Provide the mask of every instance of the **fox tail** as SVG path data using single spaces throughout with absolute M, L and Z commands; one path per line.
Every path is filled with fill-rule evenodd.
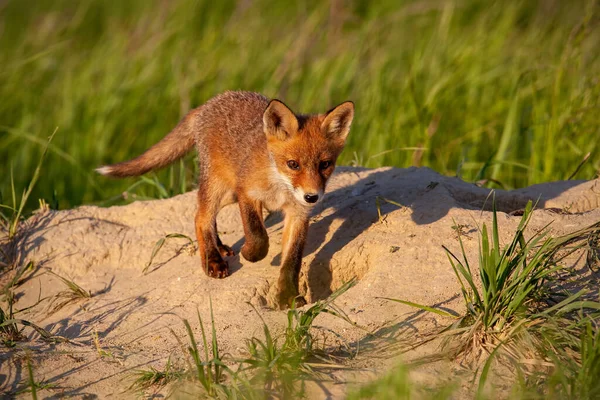
M 197 120 L 197 116 L 200 110 L 196 109 L 186 115 L 173 130 L 162 139 L 139 156 L 133 159 L 115 164 L 103 166 L 96 169 L 97 172 L 105 176 L 118 177 L 128 177 L 141 175 L 153 170 L 162 168 L 172 163 L 182 157 L 191 150 L 194 144 L 194 125 Z

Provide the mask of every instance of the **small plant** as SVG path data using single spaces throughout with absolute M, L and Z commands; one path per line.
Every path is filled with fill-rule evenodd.
M 395 400 L 410 399 L 413 394 L 414 386 L 411 382 L 408 369 L 405 365 L 401 364 L 388 373 L 383 377 L 375 380 L 350 393 L 348 400 L 372 399 L 385 400 Z
M 129 390 L 144 391 L 152 387 L 163 387 L 170 383 L 180 380 L 185 376 L 185 372 L 180 368 L 178 368 L 172 363 L 170 358 L 169 358 L 163 370 L 159 370 L 151 366 L 150 368 L 137 370 L 133 372 L 134 381 L 129 388 Z
M 98 332 L 95 328 L 92 334 L 92 338 L 98 355 L 101 359 L 106 361 L 120 364 L 122 366 L 123 364 L 122 357 L 114 353 L 109 350 L 105 350 L 101 345 L 99 336 Z
M 9 241 L 14 239 L 17 233 L 18 224 L 20 223 L 25 207 L 35 185 L 38 181 L 42 165 L 48 152 L 49 146 L 58 129 L 57 127 L 48 139 L 38 163 L 33 176 L 29 184 L 23 193 L 18 203 L 16 193 L 12 171 L 11 169 L 12 206 L 0 204 L 0 209 L 8 210 L 7 214 L 0 211 L 0 227 L 7 231 L 7 237 Z
M 457 394 L 457 388 L 458 386 L 456 382 L 449 382 L 443 383 L 438 381 L 434 383 L 428 382 L 426 386 L 422 383 L 413 382 L 410 375 L 410 367 L 404 364 L 400 364 L 380 377 L 350 392 L 347 398 L 349 400 L 360 400 L 364 399 L 383 400 L 392 400 L 429 399 L 434 400 L 453 399 L 460 398 Z
M 565 347 L 553 349 L 546 356 L 553 361 L 554 365 L 553 371 L 548 378 L 544 379 L 548 388 L 548 397 L 555 398 L 566 398 L 588 400 L 600 398 L 600 330 L 597 322 L 586 318 L 582 321 L 579 338 L 575 343 Z
M 69 303 L 92 298 L 92 293 L 89 291 L 84 289 L 72 280 L 66 278 L 56 273 L 49 269 L 46 269 L 48 273 L 60 279 L 68 288 L 56 294 L 50 304 L 50 313 L 55 313 Z
M 276 339 L 263 319 L 264 340 L 254 337 L 246 341 L 248 353 L 247 357 L 226 363 L 218 345 L 211 301 L 211 342 L 209 343 L 203 320 L 198 313 L 203 351 L 199 349 L 189 321 L 184 321 L 190 344 L 185 347 L 189 356 L 188 368 L 183 376 L 200 386 L 202 390 L 201 394 L 193 393 L 197 397 L 232 398 L 261 399 L 268 398 L 294 398 L 300 396 L 303 392 L 304 381 L 318 376 L 318 370 L 322 368 L 330 369 L 339 367 L 325 357 L 324 353 L 315 348 L 315 339 L 310 331 L 317 316 L 323 313 L 329 313 L 350 322 L 346 314 L 334 305 L 333 301 L 355 284 L 355 279 L 345 284 L 334 292 L 327 300 L 317 302 L 306 311 L 292 309 L 287 312 L 288 322 L 282 336 Z M 144 372 L 141 378 L 144 383 L 161 375 L 152 370 Z
M 462 253 L 460 259 L 444 246 L 450 263 L 460 284 L 466 311 L 465 315 L 458 317 L 444 311 L 403 300 L 388 299 L 447 317 L 455 318 L 455 322 L 442 331 L 445 346 L 455 357 L 460 355 L 469 362 L 485 361 L 479 379 L 478 396 L 483 396 L 484 388 L 493 360 L 509 362 L 523 382 L 548 382 L 550 390 L 558 385 L 562 393 L 571 393 L 574 386 L 590 387 L 582 375 L 596 373 L 591 366 L 598 362 L 599 356 L 593 356 L 600 346 L 591 337 L 597 338 L 596 320 L 599 316 L 590 311 L 600 310 L 600 302 L 581 300 L 588 292 L 584 289 L 572 294 L 552 293 L 548 285 L 563 268 L 558 264 L 563 258 L 577 250 L 584 248 L 589 235 L 598 230 L 598 224 L 560 237 L 550 237 L 547 226 L 533 235 L 528 241 L 525 237 L 525 230 L 531 219 L 533 207 L 532 201 L 527 204 L 517 229 L 510 242 L 502 248 L 500 241 L 495 201 L 493 207 L 491 236 L 485 224 L 481 228 L 479 251 L 479 264 L 476 270 L 472 268 L 463 245 L 462 235 L 457 236 Z M 549 367 L 556 372 L 548 379 Z M 562 300 L 556 301 L 557 296 L 563 296 Z
M 34 304 L 22 310 L 15 311 L 13 307 L 15 301 L 13 293 L 13 289 L 20 284 L 22 277 L 29 271 L 33 270 L 34 264 L 31 260 L 26 266 L 18 270 L 10 281 L 5 285 L 0 294 L 4 296 L 4 300 L 8 306 L 6 310 L 0 306 L 0 340 L 6 347 L 13 347 L 16 343 L 24 338 L 22 332 L 25 327 L 29 327 L 36 331 L 44 340 L 53 341 L 63 341 L 67 339 L 58 336 L 55 336 L 44 329 L 26 320 L 16 318 L 16 314 L 36 306 L 44 299 L 40 299 Z M 24 328 L 19 328 L 20 325 Z
M 168 239 L 181 238 L 186 239 L 188 242 L 184 245 L 193 250 L 194 241 L 188 236 L 183 234 L 177 233 L 172 233 L 166 235 L 160 239 L 156 242 L 152 251 L 151 256 L 148 262 L 141 273 L 146 274 L 152 265 L 154 259 L 160 250 Z M 182 251 L 184 247 L 183 247 L 178 251 L 178 255 Z
M 17 392 L 16 394 L 31 393 L 32 399 L 37 400 L 37 393 L 39 390 L 50 389 L 54 388 L 57 386 L 44 380 L 40 381 L 36 381 L 34 375 L 34 370 L 31 362 L 29 358 L 27 358 L 27 377 L 26 388 Z
M 378 214 L 378 221 L 381 223 L 385 221 L 385 218 L 381 211 L 381 202 L 385 202 L 396 206 L 400 208 L 401 208 L 405 207 L 403 205 L 397 202 L 380 196 L 376 196 L 375 201 Z
M 14 319 L 13 308 L 13 297 L 12 292 L 8 291 L 5 296 L 7 300 L 8 306 L 8 310 L 6 313 L 0 306 L 0 339 L 5 346 L 9 347 L 13 347 L 15 343 L 23 338 L 21 331 L 18 327 L 17 320 Z
M 20 285 L 26 278 L 26 273 L 34 271 L 34 267 L 35 265 L 33 261 L 29 261 L 24 267 L 16 269 L 15 273 L 13 276 L 0 292 L 0 294 L 7 294 L 7 292 Z
M 210 353 L 205 330 L 203 322 L 199 312 L 197 314 L 201 331 L 203 348 L 204 348 L 204 361 L 198 348 L 192 328 L 187 320 L 183 321 L 187 331 L 190 342 L 190 344 L 187 348 L 188 352 L 194 364 L 190 363 L 190 370 L 194 375 L 195 381 L 201 385 L 208 396 L 214 397 L 221 393 L 230 393 L 229 387 L 221 384 L 224 377 L 223 374 L 227 372 L 231 373 L 231 371 L 225 364 L 220 357 L 220 353 L 217 340 L 212 304 L 212 300 L 210 301 L 211 323 L 211 334 L 212 338 L 211 343 L 212 359 Z
M 62 341 L 66 339 L 53 335 L 44 329 L 26 320 L 15 318 L 16 313 L 13 309 L 14 299 L 12 292 L 10 290 L 5 292 L 5 300 L 9 306 L 6 312 L 1 306 L 0 309 L 0 340 L 2 344 L 8 347 L 13 347 L 16 343 L 24 338 L 22 332 L 25 327 L 29 327 L 36 331 L 44 340 L 51 341 Z M 19 328 L 20 325 L 24 328 Z
M 322 313 L 328 313 L 344 320 L 352 324 L 348 316 L 341 310 L 334 305 L 334 301 L 342 294 L 355 285 L 356 280 L 352 280 L 338 288 L 330 297 L 323 301 L 319 301 L 305 311 L 299 310 L 293 307 L 287 312 L 287 325 L 284 333 L 282 346 L 278 345 L 278 340 L 274 339 L 268 326 L 263 320 L 264 341 L 255 337 L 248 340 L 247 345 L 249 357 L 242 361 L 243 370 L 252 374 L 252 383 L 259 383 L 267 393 L 279 393 L 285 398 L 298 394 L 296 383 L 312 377 L 316 375 L 315 367 L 335 368 L 336 366 L 330 360 L 326 359 L 314 348 L 315 340 L 311 332 L 315 319 Z
M 33 368 L 30 361 L 28 359 L 27 364 L 28 374 L 29 380 L 29 384 L 33 400 L 37 400 L 37 393 L 38 385 L 35 381 L 33 373 Z

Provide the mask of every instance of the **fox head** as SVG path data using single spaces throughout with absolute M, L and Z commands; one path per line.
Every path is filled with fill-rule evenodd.
M 324 114 L 307 116 L 303 115 L 296 115 L 282 102 L 278 100 L 271 100 L 263 115 L 263 125 L 267 140 L 267 144 L 277 179 L 284 183 L 293 194 L 297 202 L 305 206 L 312 206 L 323 197 L 327 181 L 334 171 L 336 161 L 345 144 L 354 115 L 354 104 L 349 101 L 343 103 Z

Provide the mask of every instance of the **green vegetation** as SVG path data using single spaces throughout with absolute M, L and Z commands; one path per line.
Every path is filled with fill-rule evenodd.
M 188 236 L 183 234 L 177 233 L 172 233 L 166 235 L 157 241 L 154 246 L 149 260 L 142 272 L 146 275 L 152 266 L 153 261 L 167 240 L 177 238 L 187 239 L 187 243 L 183 247 L 178 250 L 178 254 L 187 246 L 191 253 L 195 253 L 194 241 Z
M 185 377 L 185 372 L 181 369 L 176 367 L 169 358 L 163 370 L 159 370 L 151 366 L 146 369 L 141 369 L 135 370 L 132 374 L 134 380 L 129 389 L 129 390 L 141 392 L 154 388 L 160 388 Z
M 15 346 L 17 342 L 24 339 L 23 330 L 28 327 L 37 332 L 42 340 L 58 342 L 65 340 L 64 338 L 54 335 L 37 325 L 27 320 L 21 319 L 17 317 L 18 314 L 33 308 L 46 299 L 38 299 L 38 301 L 29 307 L 19 310 L 14 310 L 15 298 L 14 291 L 26 279 L 32 276 L 30 274 L 34 269 L 34 263 L 31 261 L 24 266 L 17 268 L 13 272 L 12 279 L 10 279 L 0 291 L 0 322 L 0 343 L 6 347 L 11 348 Z M 0 273 L 6 273 L 8 272 L 0 268 Z
M 267 324 L 263 320 L 264 341 L 254 337 L 247 342 L 249 357 L 243 361 L 242 371 L 250 372 L 252 377 L 250 381 L 258 384 L 268 393 L 275 395 L 281 395 L 285 398 L 297 397 L 298 393 L 304 389 L 298 383 L 308 380 L 321 378 L 319 369 L 335 369 L 337 366 L 324 350 L 315 346 L 316 340 L 311 331 L 314 327 L 314 321 L 321 313 L 327 313 L 342 319 L 352 325 L 352 322 L 344 312 L 335 306 L 334 301 L 354 285 L 356 281 L 352 280 L 339 288 L 325 300 L 317 302 L 306 310 L 298 310 L 294 307 L 287 312 L 287 324 L 283 337 L 283 343 L 279 345 L 280 341 L 274 338 Z
M 26 2 L 13 0 L 0 5 L 0 98 L 0 157 L 2 164 L 0 191 L 5 198 L 10 195 L 12 167 L 17 193 L 27 186 L 50 132 L 59 127 L 41 178 L 30 198 L 45 198 L 51 206 L 65 207 L 117 198 L 133 184 L 129 198 L 162 197 L 191 188 L 195 167 L 191 158 L 143 181 L 113 180 L 94 175 L 94 167 L 131 158 L 164 136 L 188 110 L 227 89 L 247 89 L 283 99 L 296 110 L 318 112 L 349 98 L 357 103 L 357 119 L 341 164 L 359 163 L 370 167 L 424 165 L 448 175 L 457 173 L 465 179 L 512 187 L 571 177 L 593 179 L 600 167 L 598 151 L 600 92 L 600 31 L 598 2 L 592 0 L 556 1 L 366 1 L 362 0 L 281 2 L 271 0 L 241 1 L 176 0 L 167 2 L 155 0 L 103 1 L 39 0 L 34 8 Z
M 7 303 L 7 310 L 5 311 L 2 305 L 0 308 L 0 343 L 7 347 L 14 347 L 18 341 L 22 340 L 25 336 L 22 334 L 24 327 L 29 327 L 38 333 L 43 340 L 56 342 L 66 340 L 59 336 L 54 335 L 37 325 L 27 320 L 16 318 L 16 314 L 24 310 L 15 311 L 13 308 L 14 300 L 12 292 L 8 290 L 3 301 Z
M 558 273 L 567 268 L 559 263 L 568 255 L 587 246 L 590 237 L 598 233 L 600 223 L 564 236 L 552 237 L 547 226 L 526 240 L 525 231 L 532 217 L 533 205 L 531 201 L 527 204 L 518 227 L 509 243 L 501 247 L 496 208 L 494 199 L 491 236 L 485 223 L 481 228 L 478 267 L 473 269 L 464 248 L 462 237 L 457 235 L 462 253 L 459 258 L 444 246 L 450 263 L 461 286 L 466 313 L 458 318 L 444 311 L 398 299 L 390 300 L 455 319 L 453 323 L 439 333 L 448 356 L 473 367 L 479 377 L 477 398 L 489 398 L 486 386 L 492 365 L 496 360 L 515 371 L 518 378 L 514 393 L 529 398 L 537 397 L 591 399 L 600 393 L 598 381 L 587 377 L 597 375 L 600 345 L 599 341 L 600 301 L 583 298 L 591 292 L 587 289 L 581 289 L 575 293 L 568 292 L 560 283 L 551 290 L 550 283 L 557 280 Z M 401 371 L 390 375 L 376 384 L 366 387 L 361 393 L 371 390 L 387 390 L 407 378 Z
M 462 236 L 458 236 L 462 252 L 460 259 L 445 247 L 449 260 L 460 283 L 467 313 L 455 323 L 450 331 L 456 353 L 466 352 L 478 356 L 482 353 L 491 354 L 497 346 L 502 346 L 516 360 L 530 355 L 521 353 L 523 336 L 535 348 L 541 348 L 548 343 L 539 343 L 549 334 L 545 330 L 571 324 L 563 318 L 574 310 L 592 309 L 600 310 L 600 303 L 578 300 L 588 291 L 584 289 L 551 306 L 548 302 L 564 296 L 563 292 L 549 293 L 548 284 L 564 266 L 559 264 L 557 253 L 565 250 L 569 253 L 584 246 L 588 235 L 598 229 L 597 225 L 560 237 L 551 237 L 548 230 L 544 230 L 525 240 L 525 231 L 531 219 L 533 206 L 530 200 L 525 209 L 519 225 L 510 243 L 501 248 L 496 209 L 494 207 L 491 236 L 489 238 L 487 226 L 483 224 L 481 232 L 479 264 L 476 272 L 472 270 L 463 245 Z M 481 282 L 480 288 L 476 283 L 476 274 Z
M 246 340 L 246 353 L 243 358 L 237 359 L 222 354 L 217 339 L 215 322 L 212 310 L 212 301 L 210 305 L 211 316 L 210 327 L 211 331 L 209 340 L 204 323 L 198 311 L 198 323 L 201 335 L 200 342 L 196 338 L 192 325 L 186 320 L 182 321 L 185 326 L 189 343 L 184 344 L 176 337 L 187 356 L 187 368 L 176 368 L 169 359 L 163 372 L 154 368 L 138 370 L 131 375 L 134 379 L 129 390 L 144 391 L 175 383 L 172 389 L 178 398 L 186 394 L 193 398 L 202 398 L 206 397 L 255 399 L 274 398 L 296 398 L 304 392 L 304 381 L 323 379 L 322 371 L 339 368 L 323 347 L 316 346 L 314 321 L 320 314 L 327 313 L 352 323 L 344 313 L 333 302 L 357 282 L 353 280 L 341 286 L 326 300 L 318 301 L 306 310 L 299 310 L 294 307 L 287 312 L 287 325 L 282 333 L 278 335 L 274 334 L 263 319 L 264 340 L 253 336 Z
M 484 0 L 392 1 L 343 0 L 286 2 L 274 1 L 143 0 L 113 1 L 38 0 L 35 7 L 23 1 L 11 0 L 0 3 L 0 231 L 0 272 L 15 271 L 1 292 L 0 344 L 14 348 L 27 327 L 49 342 L 65 340 L 18 316 L 23 310 L 14 310 L 13 288 L 34 268 L 32 262 L 18 266 L 14 254 L 21 219 L 37 206 L 32 198 L 58 209 L 85 203 L 107 204 L 129 200 L 168 197 L 193 188 L 196 169 L 192 155 L 163 171 L 135 180 L 111 180 L 94 174 L 94 167 L 134 157 L 164 136 L 187 111 L 223 91 L 233 89 L 253 90 L 285 100 L 295 111 L 319 112 L 347 99 L 355 100 L 358 115 L 341 163 L 368 166 L 429 166 L 440 172 L 492 187 L 512 188 L 556 179 L 595 178 L 600 170 L 600 23 L 600 3 L 593 0 L 488 1 Z M 511 242 L 501 247 L 495 210 L 491 230 L 482 225 L 477 268 L 465 256 L 459 225 L 455 226 L 463 254 L 447 252 L 459 282 L 467 311 L 442 333 L 453 346 L 445 348 L 476 366 L 474 390 L 479 398 L 488 398 L 493 366 L 517 367 L 513 397 L 594 399 L 600 396 L 600 341 L 598 297 L 585 291 L 570 293 L 549 284 L 563 268 L 559 263 L 564 254 L 588 245 L 588 264 L 598 264 L 598 226 L 555 238 L 546 229 L 526 240 L 525 231 L 532 214 L 530 203 Z M 288 325 L 280 336 L 263 323 L 264 338 L 248 338 L 245 358 L 236 361 L 220 353 L 212 314 L 210 342 L 199 315 L 200 343 L 187 320 L 186 369 L 168 362 L 164 369 L 136 370 L 131 389 L 142 390 L 184 380 L 205 396 L 243 398 L 287 398 L 304 393 L 305 381 L 322 379 L 321 371 L 338 367 L 311 334 L 315 317 L 325 312 L 347 319 L 332 303 L 351 283 L 306 310 L 288 310 Z M 403 365 L 351 394 L 349 398 L 412 398 L 415 393 L 434 398 L 452 397 L 454 386 L 422 388 L 410 381 L 410 367 Z M 60 306 L 92 295 L 71 280 L 58 276 L 68 288 L 53 300 Z M 168 239 L 192 239 L 180 234 L 169 234 L 158 241 L 143 272 L 152 271 L 154 259 Z M 28 385 L 34 399 L 45 384 L 35 382 L 32 364 L 27 359 Z M 96 331 L 92 336 L 100 358 L 119 360 L 101 345 Z M 455 319 L 445 311 L 397 299 L 402 303 Z M 382 202 L 401 204 L 378 196 L 377 210 Z
M 9 248 L 17 234 L 19 224 L 24 216 L 23 213 L 30 197 L 39 179 L 43 164 L 45 159 L 51 142 L 57 130 L 55 130 L 44 145 L 43 150 L 36 164 L 35 170 L 30 181 L 24 190 L 19 201 L 17 201 L 17 193 L 15 187 L 15 182 L 12 167 L 10 171 L 10 191 L 12 202 L 12 206 L 0 203 L 0 231 L 7 232 L 2 237 L 0 244 L 5 244 L 4 241 L 8 244 L 7 248 Z M 1 266 L 5 267 L 9 265 L 13 262 L 10 250 L 1 249 L 2 253 Z
M 55 294 L 50 300 L 48 308 L 49 314 L 53 314 L 68 304 L 82 300 L 86 300 L 92 298 L 92 294 L 91 291 L 84 289 L 74 281 L 58 274 L 49 269 L 46 269 L 47 273 L 51 274 L 60 280 L 66 287 L 66 289 Z

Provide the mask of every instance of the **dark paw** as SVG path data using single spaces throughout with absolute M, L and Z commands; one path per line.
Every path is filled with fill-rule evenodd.
M 227 277 L 229 274 L 228 267 L 228 263 L 223 260 L 208 260 L 205 271 L 208 276 L 214 278 L 221 279 Z
M 234 256 L 236 254 L 235 253 L 232 248 L 226 245 L 222 244 L 218 245 L 218 250 L 222 257 Z
M 256 262 L 261 260 L 265 258 L 268 252 L 269 248 L 269 244 L 268 240 L 250 241 L 246 241 L 241 249 L 241 253 L 244 258 L 245 259 L 251 262 Z

